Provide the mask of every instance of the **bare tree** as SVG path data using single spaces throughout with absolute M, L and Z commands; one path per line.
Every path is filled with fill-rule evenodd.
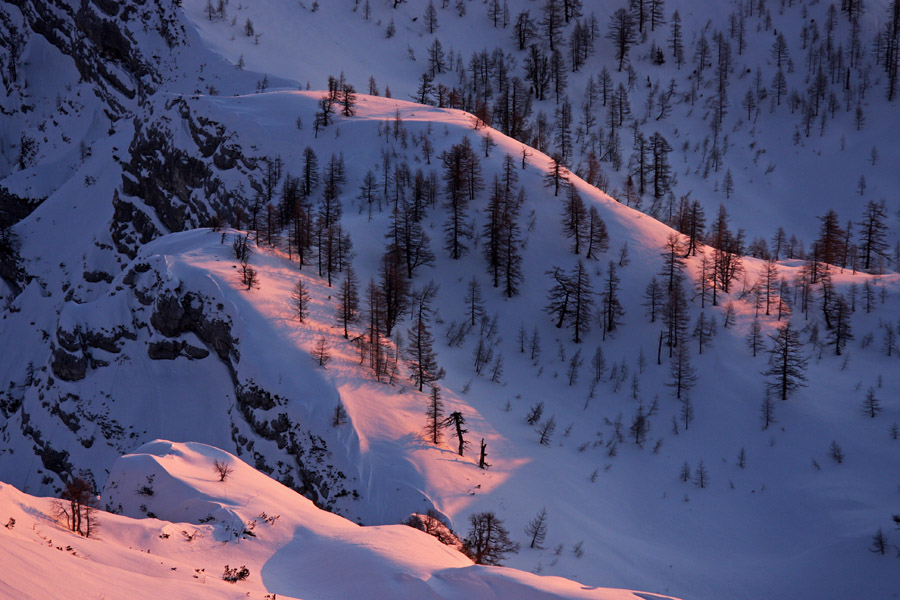
M 54 501 L 53 505 L 57 518 L 64 519 L 69 530 L 85 537 L 90 537 L 97 529 L 99 525 L 96 517 L 97 497 L 94 493 L 90 482 L 81 475 L 70 479 L 66 484 L 59 500 Z
M 547 511 L 545 506 L 538 513 L 525 527 L 525 533 L 530 539 L 529 547 L 535 549 L 543 549 L 543 544 L 545 540 L 548 528 L 547 519 Z
M 299 278 L 291 294 L 291 298 L 293 305 L 294 311 L 300 323 L 302 323 L 308 314 L 309 308 L 310 295 L 302 279 Z
M 518 552 L 520 544 L 510 541 L 508 530 L 504 527 L 503 522 L 492 512 L 483 512 L 470 515 L 470 529 L 464 541 L 464 549 L 466 553 L 476 564 L 493 565 L 499 565 L 501 560 L 508 554 Z
M 327 339 L 323 336 L 316 342 L 313 352 L 313 356 L 317 361 L 319 366 L 325 367 L 331 358 L 330 346 Z
M 458 452 L 459 456 L 463 456 L 465 447 L 467 447 L 469 443 L 463 437 L 469 430 L 462 428 L 465 423 L 465 419 L 459 411 L 454 411 L 445 421 L 446 425 L 454 427 L 458 441 Z
M 213 464 L 214 470 L 218 477 L 220 482 L 224 482 L 233 472 L 233 468 L 230 463 L 224 460 L 215 459 Z
M 439 386 L 433 384 L 429 397 L 429 402 L 426 414 L 427 419 L 426 424 L 426 432 L 432 444 L 438 445 L 441 441 L 442 429 L 447 426 L 447 421 L 443 418 L 444 412 L 443 403 L 441 399 L 441 391 Z
M 540 423 L 539 424 L 536 430 L 540 435 L 539 442 L 541 445 L 550 446 L 552 435 L 555 431 L 556 425 L 555 417 L 551 416 L 550 418 Z
M 609 23 L 607 38 L 612 41 L 615 47 L 615 56 L 618 61 L 618 71 L 621 72 L 624 65 L 628 59 L 628 54 L 631 48 L 637 40 L 635 21 L 633 16 L 626 8 L 619 8 L 612 16 Z
M 790 323 L 786 324 L 778 329 L 776 334 L 769 336 L 772 341 L 772 345 L 769 351 L 769 369 L 763 372 L 764 376 L 769 377 L 767 384 L 767 389 L 776 393 L 782 400 L 786 400 L 791 393 L 806 385 L 807 378 L 805 372 L 808 360 L 801 355 L 801 347 L 798 333 L 792 329 Z

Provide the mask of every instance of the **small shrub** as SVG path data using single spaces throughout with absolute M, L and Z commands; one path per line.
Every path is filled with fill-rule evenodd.
M 233 583 L 247 579 L 250 573 L 248 569 L 243 565 L 239 568 L 231 568 L 226 564 L 224 568 L 224 572 L 222 578 L 225 581 Z

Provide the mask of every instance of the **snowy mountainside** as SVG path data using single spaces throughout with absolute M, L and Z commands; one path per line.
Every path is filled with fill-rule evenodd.
M 322 3 L 315 15 L 302 3 L 225 3 L 235 20 L 208 20 L 198 1 L 158 8 L 184 34 L 170 45 L 163 26 L 129 1 L 118 14 L 105 3 L 35 2 L 5 6 L 4 19 L 22 29 L 23 77 L 9 83 L 13 109 L 0 121 L 6 146 L 2 201 L 12 203 L 18 252 L 0 252 L 4 310 L 0 324 L 0 477 L 31 493 L 56 494 L 67 479 L 82 473 L 99 489 L 110 482 L 115 458 L 154 438 L 204 442 L 225 449 L 333 511 L 364 524 L 392 524 L 433 507 L 463 535 L 470 514 L 494 510 L 524 548 L 506 564 L 596 585 L 648 589 L 694 598 L 881 597 L 899 588 L 891 516 L 896 509 L 898 390 L 895 372 L 898 276 L 833 267 L 814 285 L 808 280 L 814 261 L 741 259 L 742 271 L 711 302 L 710 245 L 685 262 L 685 359 L 699 377 L 682 388 L 672 387 L 676 356 L 662 342 L 666 327 L 646 311 L 648 284 L 665 283 L 664 256 L 672 228 L 602 192 L 588 176 L 580 149 L 555 196 L 551 143 L 543 151 L 480 122 L 470 112 L 411 103 L 431 36 L 421 30 L 422 3 L 373 2 L 374 21 L 366 23 L 349 2 Z M 732 111 L 725 164 L 758 201 L 725 198 L 732 227 L 768 237 L 775 221 L 811 241 L 817 233 L 821 190 L 853 189 L 858 173 L 837 166 L 867 162 L 871 144 L 882 154 L 866 173 L 871 195 L 896 185 L 889 131 L 896 114 L 877 78 L 866 99 L 867 110 L 884 109 L 884 126 L 854 130 L 841 112 L 823 133 L 778 156 L 774 179 L 749 189 L 738 169 L 761 170 L 745 150 L 787 148 L 797 115 L 759 115 L 760 143 Z M 433 445 L 425 432 L 428 388 L 419 393 L 407 364 L 414 314 L 400 310 L 377 374 L 360 351 L 368 328 L 365 296 L 370 279 L 380 286 L 393 208 L 416 202 L 435 262 L 417 266 L 409 285 L 420 290 L 435 281 L 431 318 L 444 412 L 465 415 L 469 447 L 461 458 L 451 428 Z M 318 177 L 303 200 L 320 215 L 331 174 L 339 183 L 340 231 L 352 240 L 352 253 L 322 268 L 327 244 L 298 263 L 297 228 L 277 223 L 290 177 L 302 177 L 311 156 L 318 157 Z M 521 277 L 509 298 L 496 286 L 485 258 L 494 176 L 514 178 Z M 446 157 L 468 140 L 486 188 L 477 190 L 462 219 L 464 251 L 457 261 L 447 255 Z M 690 175 L 707 151 L 695 133 L 707 126 L 682 102 L 667 119 L 635 119 L 637 126 L 682 131 L 700 146 L 681 150 L 678 196 L 696 185 L 711 224 L 722 175 Z M 766 401 L 769 337 L 788 320 L 799 333 L 808 381 L 785 402 Z M 51 6 L 76 29 L 101 20 L 126 32 L 134 60 L 110 49 L 82 55 L 40 29 L 40 17 Z M 557 309 L 545 310 L 555 274 L 568 276 L 581 262 L 595 293 L 579 344 Z M 562 220 L 572 190 L 603 220 L 610 247 L 575 253 Z M 465 63 L 471 50 L 496 36 L 479 3 L 470 1 L 465 19 L 442 9 L 440 35 L 451 36 Z M 359 91 L 370 73 L 402 100 L 359 94 L 350 117 L 336 101 L 326 126 L 321 91 L 311 91 L 342 70 Z M 348 263 L 359 277 L 362 308 L 346 339 L 335 315 Z M 101 73 L 153 71 L 143 93 L 131 97 L 104 75 L 82 76 L 92 59 Z M 814 3 L 772 15 L 795 44 L 801 9 L 821 22 L 826 5 Z M 612 267 L 619 280 L 616 327 L 598 324 Z M 526 527 L 546 507 L 550 533 L 532 549 Z M 108 484 L 100 503 L 138 517 L 161 511 L 112 501 Z M 609 41 L 598 40 L 590 69 L 613 65 Z M 466 301 L 471 282 L 479 284 L 484 316 L 472 316 Z M 310 296 L 302 323 L 292 296 L 300 280 Z M 768 62 L 768 42 L 761 39 L 740 60 Z M 706 22 L 685 3 L 674 3 L 692 29 Z M 626 175 L 604 163 L 613 197 Z M 867 36 L 878 28 L 870 17 L 887 7 L 874 2 L 862 23 Z M 826 152 L 845 134 L 853 158 Z M 887 537 L 887 555 L 868 552 L 879 530 Z M 642 82 L 650 36 L 633 60 Z M 314 358 L 323 339 L 331 354 L 325 369 Z M 145 477 L 142 467 L 121 467 L 121 479 Z M 720 27 L 729 17 L 724 3 L 709 15 Z M 777 285 L 764 294 L 762 284 L 774 265 Z M 241 33 L 245 13 L 262 36 Z M 234 249 L 248 240 L 250 257 L 242 264 Z M 334 49 L 318 61 L 302 57 L 325 46 Z M 351 14 L 347 32 L 336 45 L 334 31 Z M 538 2 L 510 2 L 511 8 L 539 11 Z M 838 211 L 855 219 L 861 207 L 849 202 Z M 477 468 L 483 438 L 490 469 Z M 833 343 L 838 308 L 844 337 Z M 744 341 L 759 326 L 755 352 Z M 398 33 L 383 37 L 390 14 Z M 583 87 L 587 67 L 568 84 Z M 552 113 L 552 99 L 535 104 Z M 511 49 L 507 32 L 496 42 Z
M 161 592 L 172 598 L 234 598 L 236 594 L 253 597 L 314 598 L 344 598 L 361 594 L 371 598 L 417 597 L 422 598 L 590 598 L 610 600 L 651 597 L 637 592 L 589 588 L 555 577 L 541 577 L 505 568 L 479 566 L 432 538 L 404 525 L 361 527 L 325 511 L 226 452 L 198 443 L 181 444 L 157 440 L 116 461 L 104 494 L 117 504 L 122 514 L 95 512 L 99 530 L 89 539 L 68 532 L 55 520 L 56 508 L 50 499 L 30 496 L 0 483 L 0 510 L 4 523 L 0 555 L 9 571 L 0 584 L 3 596 L 21 598 L 123 596 L 138 598 L 158 597 Z M 230 565 L 249 570 L 246 577 L 233 583 L 223 581 L 221 573 Z M 231 468 L 227 478 L 221 482 L 212 465 L 218 460 Z M 146 519 L 148 506 L 156 516 Z
M 541 504 L 550 507 L 554 539 L 564 546 L 582 542 L 585 558 L 545 551 L 510 558 L 515 565 L 584 579 L 597 571 L 596 560 L 609 564 L 596 579 L 627 587 L 642 579 L 648 563 L 665 574 L 665 564 L 679 563 L 678 575 L 652 578 L 658 588 L 673 586 L 702 596 L 730 588 L 736 575 L 729 572 L 705 591 L 697 579 L 726 548 L 748 557 L 773 556 L 766 568 L 784 571 L 764 591 L 777 595 L 791 586 L 808 586 L 805 568 L 818 569 L 817 562 L 790 561 L 772 544 L 784 538 L 753 526 L 756 518 L 805 506 L 812 485 L 821 515 L 844 522 L 831 482 L 811 480 L 798 488 L 791 480 L 810 469 L 809 455 L 824 463 L 828 444 L 852 414 L 860 423 L 840 438 L 846 452 L 872 467 L 829 475 L 856 489 L 869 517 L 834 547 L 825 543 L 822 560 L 860 545 L 889 502 L 877 473 L 893 467 L 886 417 L 869 421 L 858 415 L 858 403 L 825 394 L 826 410 L 811 410 L 820 388 L 852 392 L 857 382 L 841 375 L 842 359 L 825 353 L 814 372 L 827 381 L 800 396 L 807 401 L 778 408 L 778 424 L 800 435 L 759 433 L 762 358 L 754 363 L 741 339 L 752 321 L 751 301 L 739 293 L 757 279 L 763 265 L 748 258 L 743 283 L 735 283 L 736 325 L 716 337 L 713 352 L 696 357 L 700 378 L 693 394 L 697 419 L 680 436 L 666 433 L 682 409 L 667 387 L 667 368 L 654 366 L 658 329 L 641 314 L 643 288 L 660 267 L 659 253 L 671 229 L 613 201 L 574 177 L 571 182 L 602 211 L 612 246 L 591 268 L 599 288 L 609 258 L 616 262 L 626 242 L 631 263 L 621 268 L 625 328 L 602 345 L 611 369 L 640 371 L 639 354 L 649 363 L 634 392 L 630 375 L 596 385 L 584 366 L 572 386 L 567 381 L 571 355 L 578 349 L 544 312 L 547 269 L 560 264 L 569 270 L 575 258 L 560 238 L 560 200 L 543 186 L 549 159 L 534 152 L 518 177 L 529 195 L 521 213 L 534 224 L 525 241 L 522 294 L 507 300 L 484 279 L 485 309 L 502 314 L 491 342 L 507 359 L 496 383 L 471 371 L 478 326 L 457 349 L 439 341 L 441 363 L 449 370 L 443 388 L 448 409 L 465 412 L 472 434 L 487 441 L 491 469 L 478 470 L 474 458 L 458 459 L 448 445 L 433 447 L 422 441 L 426 395 L 411 391 L 402 370 L 394 387 L 374 382 L 334 323 L 335 290 L 315 276 L 315 264 L 300 269 L 281 251 L 255 247 L 249 263 L 259 272 L 258 289 L 244 290 L 232 246 L 240 232 L 199 230 L 165 236 L 143 247 L 102 296 L 84 304 L 68 304 L 48 330 L 56 347 L 45 374 L 37 373 L 23 400 L 27 424 L 13 416 L 6 431 L 54 431 L 47 456 L 65 451 L 73 469 L 89 465 L 99 483 L 114 456 L 130 443 L 167 435 L 244 449 L 256 464 L 339 511 L 367 523 L 395 523 L 417 508 L 434 506 L 460 527 L 466 513 L 498 509 L 522 528 Z M 323 154 L 344 151 L 349 176 L 359 182 L 386 146 L 413 163 L 419 149 L 387 133 L 398 115 L 410 140 L 431 128 L 437 153 L 476 134 L 467 115 L 384 99 L 360 97 L 357 116 L 340 120 L 312 140 Z M 196 112 L 219 121 L 228 110 L 234 144 L 249 149 L 265 141 L 282 155 L 286 171 L 299 170 L 299 150 L 291 124 L 298 113 L 307 121 L 320 93 L 276 93 L 192 100 Z M 422 274 L 444 283 L 436 301 L 438 339 L 451 322 L 465 319 L 463 288 L 480 260 L 474 248 L 464 261 L 451 261 L 439 249 L 441 209 L 426 218 L 438 262 Z M 343 218 L 359 255 L 353 262 L 360 273 L 375 273 L 389 215 L 375 210 L 371 222 L 364 204 L 350 197 Z M 120 441 L 100 434 L 90 448 L 61 426 L 80 405 L 116 415 L 115 422 L 153 424 Z M 651 402 L 660 397 L 660 412 L 644 449 L 616 443 L 614 422 Z M 779 523 L 805 546 L 821 546 L 836 533 L 815 519 Z M 547 449 L 523 418 L 540 399 L 560 426 Z M 713 485 L 694 494 L 675 478 L 684 461 L 697 468 L 699 458 L 707 462 Z M 313 299 L 305 325 L 292 317 L 290 291 L 298 276 L 308 285 Z M 887 366 L 871 345 L 852 372 L 869 386 Z M 533 363 L 515 343 L 522 322 L 543 339 L 542 358 Z M 500 152 L 519 153 L 522 146 L 493 131 L 498 146 L 483 163 L 485 179 L 501 169 Z M 335 355 L 324 371 L 307 354 L 325 334 Z M 698 532 L 701 540 L 694 565 L 678 562 L 673 553 Z M 320 479 L 305 460 L 319 449 L 338 480 Z M 285 424 L 302 443 L 307 428 L 322 440 L 311 448 L 282 445 Z M 9 470 L 30 488 L 37 484 L 31 465 L 11 457 Z M 67 354 L 84 367 L 83 380 L 61 381 Z M 350 425 L 333 429 L 329 421 L 339 398 L 347 410 Z M 739 529 L 738 541 L 720 534 L 722 510 Z M 836 286 L 862 285 L 866 275 L 834 274 Z M 238 396 L 251 381 L 277 399 Z M 203 310 L 169 321 L 173 308 L 195 306 L 199 296 Z M 889 299 L 896 297 L 896 276 L 878 278 Z M 858 314 L 858 329 L 880 317 L 880 298 L 872 315 Z M 746 470 L 732 465 L 742 445 L 750 457 Z M 112 337 L 122 347 L 118 355 L 104 353 L 103 340 Z M 594 328 L 583 353 L 593 352 L 602 334 Z M 600 485 L 603 519 L 583 507 L 595 505 Z M 104 395 L 141 398 L 140 403 L 108 402 Z M 7 316 L 27 331 L 26 310 Z M 709 448 L 731 466 L 710 465 Z M 862 555 L 853 570 L 877 569 Z M 103 429 L 101 419 L 84 423 L 87 431 Z M 41 393 L 62 400 L 42 408 Z M 835 580 L 854 580 L 848 572 L 835 569 Z M 798 263 L 784 263 L 783 273 L 799 272 Z M 897 382 L 884 379 L 886 399 Z M 542 484 L 556 480 L 568 493 Z M 774 315 L 764 324 L 769 331 L 778 325 Z M 735 502 L 731 485 L 747 496 Z M 713 309 L 721 323 L 724 306 Z M 34 283 L 25 294 L 40 295 Z
M 593 3 L 522 0 L 443 2 L 377 0 L 336 2 L 283 2 L 225 3 L 222 13 L 210 13 L 207 1 L 186 0 L 184 12 L 206 44 L 231 62 L 264 74 L 296 81 L 305 90 L 341 73 L 361 92 L 372 89 L 403 99 L 420 98 L 423 72 L 430 75 L 432 103 L 469 109 L 485 106 L 497 129 L 511 133 L 505 117 L 518 102 L 524 124 L 516 138 L 551 155 L 560 152 L 560 111 L 565 99 L 570 103 L 571 168 L 618 199 L 671 224 L 683 197 L 701 203 L 709 221 L 722 203 L 750 242 L 762 238 L 769 245 L 779 226 L 806 246 L 817 236 L 819 217 L 835 209 L 844 221 L 856 222 L 867 201 L 884 201 L 891 216 L 899 210 L 894 167 L 900 159 L 889 133 L 900 127 L 896 99 L 888 100 L 890 81 L 881 63 L 886 51 L 881 37 L 892 16 L 890 2 L 723 2 L 700 6 L 689 0 Z M 670 146 L 671 192 L 660 196 L 641 187 L 635 165 L 637 132 L 646 140 L 660 132 Z M 617 69 L 616 45 L 607 36 L 613 14 L 630 5 L 662 13 L 637 33 L 622 70 Z M 547 74 L 545 100 L 535 98 L 529 46 L 538 46 L 547 71 L 554 69 L 546 35 L 548 5 L 560 6 L 558 43 L 563 75 Z M 577 24 L 590 33 L 580 65 L 573 69 L 572 47 Z M 617 128 L 608 124 L 621 84 L 626 118 Z M 724 55 L 722 120 L 713 125 L 720 80 L 717 69 Z M 680 63 L 675 60 L 672 38 L 674 13 L 679 13 Z M 591 84 L 603 89 L 601 101 L 588 95 Z M 894 221 L 890 244 L 892 255 L 898 238 Z M 435 7 L 433 28 L 426 15 L 429 3 Z M 777 56 L 773 50 L 781 35 L 785 44 Z M 629 175 L 640 190 L 628 191 Z M 591 167 L 590 154 L 600 160 Z M 784 83 L 774 85 L 780 72 Z

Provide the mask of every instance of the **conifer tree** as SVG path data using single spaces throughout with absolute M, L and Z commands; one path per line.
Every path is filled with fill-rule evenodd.
M 631 48 L 637 40 L 635 19 L 631 13 L 625 8 L 620 8 L 615 11 L 611 17 L 608 28 L 607 39 L 613 42 L 615 50 L 615 57 L 618 62 L 618 70 L 620 73 L 628 59 L 628 55 Z
M 357 277 L 352 267 L 348 265 L 345 271 L 345 277 L 340 286 L 338 294 L 338 300 L 339 304 L 337 312 L 337 317 L 338 323 L 342 326 L 345 340 L 349 338 L 349 325 L 357 321 L 359 314 L 359 286 Z
M 438 18 L 437 11 L 432 0 L 429 1 L 424 14 L 424 22 L 429 34 L 433 34 L 438 27 Z
M 561 157 L 555 154 L 551 158 L 551 167 L 549 172 L 544 176 L 544 180 L 546 187 L 554 189 L 554 196 L 559 196 L 559 190 L 568 186 L 568 174 Z
M 459 456 L 464 456 L 464 450 L 469 444 L 464 438 L 464 434 L 469 431 L 462 426 L 467 422 L 460 411 L 453 411 L 445 421 L 446 425 L 454 427 L 458 442 L 458 452 Z
M 291 295 L 294 310 L 299 322 L 302 323 L 308 314 L 310 298 L 310 295 L 302 279 L 298 279 L 297 283 L 296 283 Z
M 428 407 L 426 413 L 426 432 L 432 444 L 437 445 L 441 443 L 442 435 L 442 431 L 446 424 L 444 417 L 444 406 L 441 397 L 441 388 L 437 385 L 432 385 L 429 397 Z
M 696 369 L 691 363 L 689 350 L 687 344 L 680 344 L 676 350 L 674 356 L 670 362 L 670 381 L 665 384 L 672 388 L 676 397 L 681 400 L 683 396 L 687 395 L 696 383 L 697 377 Z
M 466 308 L 466 314 L 469 318 L 471 327 L 475 326 L 477 320 L 485 314 L 480 284 L 474 274 L 466 286 L 465 302 Z
M 493 565 L 498 565 L 508 554 L 518 552 L 520 545 L 510 540 L 508 530 L 504 527 L 503 522 L 492 512 L 483 512 L 470 515 L 470 528 L 463 542 L 464 551 L 476 564 Z
M 601 217 L 596 207 L 592 204 L 589 210 L 587 240 L 587 249 L 585 254 L 588 259 L 596 259 L 598 254 L 609 250 L 609 237 L 605 223 Z
M 322 335 L 316 343 L 313 352 L 313 356 L 316 360 L 319 366 L 325 367 L 331 358 L 330 345 L 325 337 Z
M 672 16 L 669 40 L 673 58 L 675 59 L 676 66 L 679 70 L 684 61 L 684 52 L 682 26 L 681 23 L 682 21 L 678 10 L 675 10 Z
M 883 410 L 883 407 L 880 400 L 875 396 L 875 387 L 871 386 L 868 389 L 862 404 L 862 410 L 864 415 L 874 418 Z
M 655 275 L 646 288 L 643 296 L 644 300 L 642 304 L 646 309 L 645 313 L 651 323 L 656 322 L 657 317 L 662 314 L 665 301 L 665 296 L 663 288 L 659 283 Z
M 880 260 L 886 259 L 886 253 L 888 246 L 886 238 L 888 228 L 885 223 L 887 216 L 887 209 L 884 201 L 876 201 L 870 200 L 867 204 L 862 219 L 858 224 L 860 228 L 859 241 L 859 249 L 863 263 L 863 269 L 867 272 L 881 272 L 877 268 Z M 898 53 L 900 53 L 900 41 L 898 41 Z
M 569 317 L 572 283 L 569 276 L 559 267 L 554 267 L 545 273 L 553 278 L 554 283 L 548 294 L 549 301 L 544 310 L 552 315 L 556 321 L 556 327 L 560 329 Z
M 544 0 L 542 7 L 542 17 L 541 24 L 544 36 L 548 43 L 551 52 L 555 50 L 560 41 L 561 32 L 564 25 L 564 16 L 562 4 L 562 0 Z
M 601 296 L 603 335 L 604 341 L 607 334 L 611 334 L 621 323 L 621 319 L 624 315 L 624 309 L 618 297 L 618 292 L 620 281 L 616 273 L 616 265 L 614 261 L 609 261 L 607 271 L 607 276 Z
M 580 259 L 571 276 L 572 288 L 572 310 L 570 314 L 570 324 L 573 330 L 573 339 L 575 343 L 581 343 L 583 334 L 590 331 L 591 316 L 594 303 L 593 296 L 593 291 L 589 275 L 582 261 Z
M 587 208 L 577 189 L 574 185 L 568 185 L 566 189 L 563 213 L 563 227 L 565 235 L 572 240 L 571 250 L 576 255 L 580 254 L 582 246 L 588 243 L 588 234 L 589 230 L 588 213 Z
M 408 305 L 410 288 L 410 283 L 405 274 L 405 267 L 401 264 L 399 255 L 389 247 L 382 257 L 380 268 L 380 288 L 384 311 L 382 324 L 384 335 L 390 337 L 394 327 Z
M 548 526 L 547 521 L 548 520 L 546 508 L 544 506 L 537 514 L 525 527 L 525 532 L 529 539 L 529 547 L 533 549 L 543 549 L 543 544 L 546 538 Z
M 801 353 L 802 349 L 797 331 L 792 328 L 790 322 L 777 329 L 776 334 L 769 336 L 772 342 L 769 352 L 769 368 L 762 373 L 767 378 L 767 389 L 782 400 L 786 400 L 796 390 L 806 385 L 807 378 L 805 374 L 808 361 Z
M 425 385 L 432 385 L 444 376 L 444 370 L 438 366 L 436 355 L 433 348 L 434 341 L 430 330 L 431 310 L 430 305 L 436 295 L 438 287 L 433 282 L 429 282 L 426 286 L 412 294 L 413 298 L 412 303 L 413 322 L 408 332 L 408 344 L 407 349 L 409 366 L 411 371 L 410 379 L 418 386 L 419 391 L 423 391 Z
M 751 349 L 753 357 L 756 357 L 758 352 L 762 345 L 761 326 L 757 318 L 750 324 L 750 328 L 746 338 L 747 345 Z
M 466 212 L 470 201 L 474 199 L 475 193 L 483 187 L 479 161 L 467 137 L 441 155 L 444 172 L 445 205 L 448 210 L 448 218 L 444 228 L 446 236 L 445 246 L 453 259 L 459 259 L 467 248 L 464 242 L 472 236 Z
M 841 355 L 848 341 L 853 340 L 853 336 L 850 323 L 851 310 L 849 305 L 843 295 L 837 294 L 832 311 L 832 326 L 828 333 L 828 343 L 834 347 L 836 355 Z

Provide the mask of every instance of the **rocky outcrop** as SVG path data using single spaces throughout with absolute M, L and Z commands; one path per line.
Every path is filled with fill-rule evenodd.
M 247 208 L 241 190 L 228 190 L 217 172 L 238 168 L 247 174 L 257 168 L 257 161 L 244 156 L 239 146 L 233 142 L 225 126 L 193 111 L 189 98 L 174 98 L 162 106 L 151 120 L 136 122 L 136 132 L 129 148 L 130 161 L 123 164 L 122 196 L 114 198 L 116 209 L 111 229 L 118 248 L 133 257 L 137 246 L 160 234 L 143 211 L 150 211 L 169 232 L 212 225 L 220 219 L 236 223 L 235 210 Z M 179 147 L 173 144 L 173 130 L 186 128 L 194 147 Z
M 239 354 L 236 348 L 236 341 L 231 334 L 231 324 L 227 319 L 207 316 L 210 301 L 199 294 L 188 292 L 182 296 L 162 295 L 156 298 L 150 320 L 151 326 L 162 335 L 173 339 L 187 333 L 193 333 L 214 350 L 218 357 L 232 368 L 239 361 Z
M 184 150 L 173 146 L 169 141 L 170 135 L 159 124 L 142 125 L 134 137 L 129 149 L 131 161 L 123 166 L 122 191 L 124 195 L 138 198 L 151 208 L 168 231 L 175 232 L 211 224 L 211 216 L 206 205 L 194 196 L 198 195 L 205 196 L 214 191 L 208 184 L 213 178 L 207 164 Z
M 96 349 L 115 354 L 121 352 L 121 340 L 125 339 L 132 340 L 138 339 L 135 333 L 123 327 L 110 331 L 88 330 L 78 327 L 71 331 L 61 327 L 57 327 L 55 338 L 56 343 L 52 345 L 50 366 L 54 374 L 61 379 L 67 381 L 78 381 L 85 378 L 89 368 L 94 368 L 105 366 L 106 362 L 94 357 L 91 350 Z
M 253 383 L 236 386 L 237 405 L 243 418 L 255 434 L 261 438 L 275 443 L 278 449 L 287 453 L 293 460 L 293 466 L 299 476 L 298 482 L 279 460 L 279 478 L 281 482 L 309 498 L 318 506 L 327 510 L 332 510 L 336 501 L 345 496 L 357 497 L 357 492 L 346 487 L 346 475 L 331 464 L 329 450 L 324 439 L 290 419 L 286 412 L 279 412 L 273 416 L 268 415 L 273 409 L 288 405 L 287 399 L 272 394 Z M 275 476 L 276 470 L 261 453 L 255 450 L 256 446 L 252 440 L 233 435 L 234 440 L 240 449 L 252 453 L 257 468 Z
M 116 189 L 113 196 L 113 204 L 114 212 L 110 227 L 111 235 L 116 248 L 119 252 L 132 259 L 136 257 L 137 250 L 142 246 L 162 234 L 154 224 L 152 219 L 143 209 L 139 208 L 129 201 L 122 199 Z
M 205 358 L 210 354 L 208 350 L 193 346 L 184 341 L 174 340 L 157 340 L 151 341 L 148 345 L 148 356 L 154 360 L 173 360 L 179 357 L 183 356 L 193 360 L 197 360 Z
M 52 348 L 51 357 L 51 369 L 56 376 L 65 381 L 78 381 L 84 379 L 86 375 L 89 362 L 87 356 L 81 352 L 74 354 L 67 351 L 61 347 L 57 346 Z
M 163 43 L 170 48 L 184 44 L 185 33 L 174 12 L 174 3 L 146 2 L 142 0 L 80 0 L 10 0 L 20 10 L 28 27 L 73 60 L 82 79 L 95 84 L 95 92 L 110 107 L 110 117 L 115 118 L 128 114 L 131 101 L 144 99 L 155 91 L 162 79 L 155 66 L 154 58 L 146 56 L 136 40 L 136 32 L 152 31 L 159 35 Z

